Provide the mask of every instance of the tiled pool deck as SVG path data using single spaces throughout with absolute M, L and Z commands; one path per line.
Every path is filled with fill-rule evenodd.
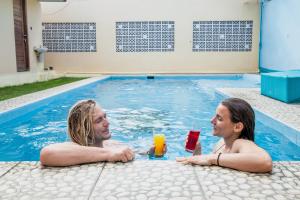
M 121 199 L 144 200 L 169 199 L 180 200 L 191 199 L 195 200 L 210 199 L 230 199 L 234 200 L 243 199 L 300 199 L 300 163 L 275 162 L 272 174 L 257 174 L 241 172 L 233 170 L 216 167 L 206 167 L 185 165 L 179 164 L 174 161 L 135 161 L 133 162 L 124 164 L 102 163 L 76 166 L 64 168 L 42 168 L 38 162 L 0 163 L 0 199 L 65 199 L 101 199 L 106 200 Z
M 128 199 L 144 200 L 149 199 L 172 199 L 176 200 L 193 199 L 197 200 L 206 199 L 229 199 L 233 200 L 246 199 L 294 199 L 300 199 L 300 162 L 274 162 L 272 173 L 262 174 L 248 173 L 217 167 L 208 167 L 184 165 L 171 161 L 135 161 L 128 163 L 99 163 L 60 168 L 50 168 L 42 167 L 39 162 L 0 162 L 0 199 L 99 199 L 103 200 Z M 246 100 L 257 109 L 271 116 L 300 131 L 300 104 L 285 104 L 260 95 L 258 89 L 227 89 L 219 89 L 219 91 L 229 96 L 241 97 Z M 63 86 L 6 101 L 0 102 L 0 112 L 23 105 L 27 102 L 31 102 L 87 83 L 99 80 L 99 78 L 93 78 Z

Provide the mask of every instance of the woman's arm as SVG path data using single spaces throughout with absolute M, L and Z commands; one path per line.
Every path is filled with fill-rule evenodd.
M 126 162 L 131 160 L 135 157 L 133 153 L 128 147 L 112 148 L 88 147 L 79 145 L 74 143 L 69 142 L 65 143 L 52 144 L 43 148 L 40 153 L 40 160 L 42 165 L 51 166 L 67 166 L 79 164 L 96 162 L 101 161 L 109 161 L 113 162 L 118 161 Z
M 252 152 L 254 153 L 223 153 L 219 155 L 217 154 L 213 154 L 208 158 L 211 164 L 213 165 L 217 165 L 217 160 L 219 156 L 219 166 L 224 167 L 226 167 L 242 171 L 253 172 L 263 173 L 272 171 L 272 161 L 269 155 L 264 153 L 265 152 L 256 153 Z
M 231 168 L 243 171 L 254 172 L 270 172 L 272 169 L 272 160 L 268 153 L 263 149 L 257 146 L 254 142 L 247 140 L 241 139 L 239 139 L 234 142 L 231 152 L 222 154 L 219 157 L 219 165 L 222 166 Z
M 219 155 L 219 166 L 235 169 L 242 171 L 253 172 L 270 172 L 272 169 L 272 161 L 269 155 L 266 151 L 259 147 L 253 142 L 246 140 L 240 139 L 236 140 L 232 148 L 231 152 L 227 153 L 217 154 L 202 155 L 198 156 L 194 156 L 187 158 L 180 158 L 176 160 L 184 163 L 190 163 L 202 165 L 217 165 Z

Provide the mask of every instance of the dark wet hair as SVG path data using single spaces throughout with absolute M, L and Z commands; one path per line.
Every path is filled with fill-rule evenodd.
M 236 98 L 229 98 L 224 100 L 221 104 L 226 107 L 229 111 L 231 115 L 231 120 L 234 124 L 235 123 L 241 122 L 244 126 L 244 127 L 239 137 L 240 138 L 249 140 L 254 141 L 255 118 L 255 114 L 252 108 L 249 103 L 242 99 Z

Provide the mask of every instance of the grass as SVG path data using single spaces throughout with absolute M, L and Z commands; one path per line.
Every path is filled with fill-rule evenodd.
M 17 86 L 13 86 L 1 87 L 0 90 L 0 101 L 12 98 L 31 93 L 39 91 L 69 83 L 81 80 L 86 78 L 78 77 L 61 77 L 63 78 L 51 79 L 53 80 L 39 82 L 31 83 Z

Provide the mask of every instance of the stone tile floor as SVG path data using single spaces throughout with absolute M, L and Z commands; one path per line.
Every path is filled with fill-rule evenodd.
M 9 199 L 96 199 L 119 200 L 126 199 L 148 200 L 155 199 L 193 200 L 210 199 L 229 199 L 234 200 L 245 199 L 273 199 L 277 200 L 286 199 L 300 199 L 300 162 L 274 162 L 272 173 L 262 174 L 248 173 L 217 167 L 208 167 L 184 165 L 171 161 L 136 161 L 129 163 L 99 163 L 60 168 L 49 168 L 41 166 L 39 162 L 0 162 L 0 200 Z M 229 96 L 239 97 L 246 100 L 257 109 L 266 114 L 281 121 L 291 127 L 300 130 L 300 104 L 286 104 L 260 95 L 259 89 L 247 88 L 238 89 L 228 88 L 222 88 L 218 90 Z M 92 78 L 78 82 L 0 102 L 0 113 L 62 92 L 76 87 L 96 81 L 102 78 Z
M 103 163 L 85 165 L 62 168 L 44 168 L 40 166 L 39 162 L 20 162 L 9 170 L 6 174 L 0 177 L 0 199 L 87 199 L 91 192 L 100 175 L 104 165 Z M 2 170 L 2 163 L 0 163 L 0 167 Z M 4 163 L 4 167 L 6 167 L 7 163 Z
M 59 199 L 63 200 L 72 199 L 135 200 L 154 200 L 158 199 L 163 200 L 171 199 L 178 200 L 200 200 L 217 199 L 224 200 L 229 199 L 233 200 L 260 199 L 273 200 L 289 199 L 293 200 L 300 199 L 300 166 L 299 162 L 275 162 L 272 173 L 260 174 L 241 172 L 234 170 L 217 167 L 208 167 L 185 165 L 171 161 L 142 161 L 135 161 L 128 163 L 99 163 L 60 168 L 50 168 L 41 166 L 39 162 L 0 163 L 0 172 L 7 171 L 0 176 L 0 199 L 19 199 L 23 200 L 30 199 Z

